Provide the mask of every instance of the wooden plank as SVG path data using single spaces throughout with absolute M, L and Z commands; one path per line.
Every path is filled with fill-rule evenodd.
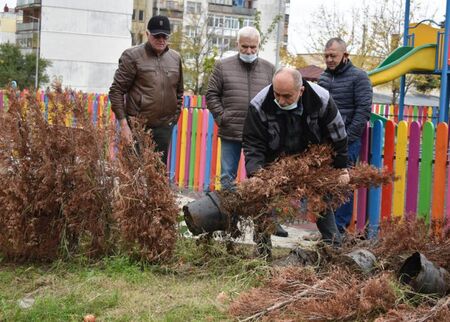
M 369 239 L 377 237 L 379 229 L 380 218 L 381 202 L 381 187 L 371 187 L 369 190 L 368 217 L 369 219 L 368 231 L 368 235 Z M 383 123 L 379 120 L 374 122 L 372 133 L 371 144 L 371 157 L 370 164 L 377 168 L 381 169 L 382 165 L 382 155 L 383 133 Z
M 181 135 L 180 156 L 180 162 L 178 184 L 180 188 L 183 188 L 185 184 L 186 166 L 186 155 L 187 135 L 189 108 L 184 108 L 182 112 L 182 128 Z
M 213 133 L 212 142 L 212 153 L 210 179 L 210 191 L 215 190 L 216 176 L 217 163 L 218 155 L 218 128 L 216 123 L 214 123 Z
M 417 211 L 418 187 L 419 172 L 420 152 L 420 126 L 419 122 L 415 121 L 410 125 L 409 145 L 408 158 L 407 178 L 406 197 L 406 214 L 405 214 L 408 219 L 415 219 Z
M 192 139 L 192 129 L 193 109 L 189 107 L 188 112 L 188 120 L 187 124 L 186 141 L 186 151 L 185 166 L 184 187 L 187 188 L 189 184 L 190 166 L 191 149 Z
M 408 137 L 407 136 L 408 128 L 408 124 L 404 121 L 398 122 L 397 131 L 396 153 L 395 160 L 395 174 L 398 179 L 394 183 L 393 208 L 393 215 L 398 218 L 403 217 L 405 208 L 405 201 L 406 179 L 406 162 Z
M 195 151 L 194 168 L 194 178 L 193 189 L 198 192 L 199 184 L 200 162 L 200 154 L 202 151 L 201 142 L 202 144 L 202 137 L 203 125 L 202 126 L 203 119 L 203 110 L 200 108 L 198 108 L 197 111 L 198 116 L 197 120 L 196 147 Z
M 389 172 L 393 173 L 394 165 L 395 138 L 395 125 L 393 121 L 388 121 L 385 125 L 384 153 L 383 165 Z M 390 183 L 382 186 L 382 195 L 381 214 L 382 220 L 388 220 L 391 218 L 392 208 L 393 188 L 393 185 L 394 184 Z
M 357 211 L 357 222 L 356 227 L 358 233 L 363 233 L 365 229 L 366 223 L 366 217 L 367 195 L 367 188 L 359 188 L 358 191 L 358 196 L 357 200 L 358 204 Z M 361 141 L 360 162 L 368 162 L 369 140 L 369 124 L 368 122 L 362 134 Z
M 170 155 L 168 159 L 168 163 L 169 177 L 170 182 L 175 182 L 176 164 L 176 160 L 178 159 L 179 155 L 177 155 L 177 147 L 178 141 L 177 143 L 178 133 L 178 127 L 179 121 L 174 127 L 172 131 L 171 140 L 169 151 L 170 151 Z
M 175 181 L 179 186 L 180 178 L 181 152 L 182 132 L 184 131 L 183 122 L 184 116 L 183 116 L 185 108 L 183 108 L 180 115 L 179 120 L 178 118 L 177 129 L 178 133 L 177 134 L 177 143 L 176 150 L 177 148 L 176 156 L 175 177 Z
M 424 220 L 428 223 L 430 223 L 431 190 L 432 185 L 432 166 L 433 158 L 434 136 L 434 126 L 432 122 L 428 121 L 423 125 L 422 138 L 422 144 L 421 151 L 422 149 L 421 159 L 419 180 L 420 180 L 419 192 L 418 211 L 418 216 Z
M 436 134 L 435 156 L 434 179 L 432 203 L 432 211 L 433 231 L 436 236 L 441 236 L 444 220 L 445 193 L 446 173 L 446 168 L 448 144 L 448 125 L 443 122 L 438 124 Z
M 216 164 L 215 183 L 215 188 L 216 190 L 220 190 L 221 188 L 221 147 L 221 140 L 219 136 L 217 144 L 217 153 Z
M 202 109 L 202 128 L 201 139 L 200 164 L 199 176 L 198 189 L 199 191 L 203 191 L 204 185 L 206 165 L 207 153 L 207 138 L 208 126 L 209 114 L 209 110 L 205 109 Z
M 208 113 L 208 130 L 206 139 L 206 161 L 205 166 L 204 185 L 204 189 L 206 190 L 210 190 L 211 180 L 212 174 L 213 152 L 213 139 L 215 122 L 211 113 Z
M 189 162 L 189 181 L 188 185 L 189 189 L 194 189 L 195 168 L 196 154 L 197 156 L 196 149 L 197 141 L 198 119 L 198 109 L 194 108 L 192 112 L 192 118 L 191 139 L 190 159 Z

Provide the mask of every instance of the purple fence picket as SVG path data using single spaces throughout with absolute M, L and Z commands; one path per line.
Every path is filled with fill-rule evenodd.
M 407 176 L 406 199 L 406 218 L 410 219 L 414 218 L 417 212 L 418 184 L 419 174 L 420 148 L 420 126 L 419 122 L 414 121 L 410 126 L 409 148 L 408 157 Z
M 365 228 L 366 222 L 367 193 L 367 189 L 365 188 L 358 189 L 357 206 L 357 223 L 356 227 L 358 232 L 363 232 Z M 361 140 L 362 146 L 361 144 L 360 161 L 368 163 L 369 157 L 369 123 L 365 127 Z

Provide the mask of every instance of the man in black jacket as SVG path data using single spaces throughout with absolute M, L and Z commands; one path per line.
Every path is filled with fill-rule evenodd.
M 346 48 L 346 44 L 341 38 L 332 38 L 325 44 L 325 60 L 327 68 L 321 76 L 318 84 L 329 91 L 339 110 L 346 126 L 346 130 L 348 137 L 348 156 L 349 166 L 353 166 L 356 162 L 360 152 L 361 144 L 361 137 L 365 127 L 370 118 L 373 93 L 370 81 L 366 72 L 354 66 L 348 57 L 349 55 Z M 347 202 L 335 211 L 336 223 L 340 232 L 344 233 L 351 221 L 353 209 L 353 197 Z
M 307 82 L 303 83 L 301 75 L 297 70 L 289 68 L 281 68 L 275 73 L 272 83 L 257 94 L 251 101 L 244 127 L 243 136 L 243 146 L 247 173 L 250 177 L 259 169 L 264 167 L 283 154 L 287 155 L 301 153 L 311 144 L 331 143 L 335 152 L 334 161 L 334 166 L 343 170 L 339 181 L 346 184 L 349 180 L 347 168 L 347 136 L 344 123 L 334 102 L 327 91 L 318 85 Z M 325 242 L 340 245 L 341 237 L 336 225 L 333 213 L 330 211 L 321 215 L 317 222 L 318 228 Z M 270 245 L 270 234 L 258 231 L 255 239 L 261 255 L 271 255 L 261 245 Z

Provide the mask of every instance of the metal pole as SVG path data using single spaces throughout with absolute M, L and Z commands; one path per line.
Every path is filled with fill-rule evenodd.
M 36 56 L 36 63 L 35 80 L 35 87 L 36 91 L 38 89 L 39 79 L 39 65 L 40 47 L 40 18 L 34 18 L 37 19 L 38 25 L 38 35 L 37 39 Z
M 403 120 L 404 105 L 405 95 L 405 91 L 406 77 L 404 74 L 401 78 L 400 88 L 399 101 L 399 112 L 398 119 L 399 121 Z M 410 5 L 410 0 L 406 0 L 405 9 L 404 25 L 403 42 L 403 46 L 408 46 L 408 37 L 409 27 Z
M 278 16 L 281 16 L 280 20 L 278 22 L 276 40 L 276 56 L 275 67 L 278 68 L 280 64 L 280 46 L 281 36 L 280 34 L 282 30 L 281 24 L 285 23 L 284 22 L 284 18 L 285 14 L 286 13 L 282 12 L 283 5 L 282 4 L 283 0 L 279 0 L 278 12 Z
M 439 122 L 448 122 L 448 94 L 449 96 L 448 89 L 448 77 L 449 67 L 448 69 L 449 61 L 449 56 L 448 58 L 449 50 L 449 42 L 450 16 L 450 0 L 447 0 L 446 5 L 445 25 L 444 44 L 443 60 L 443 64 L 441 72 L 441 84 L 440 93 L 439 116 Z

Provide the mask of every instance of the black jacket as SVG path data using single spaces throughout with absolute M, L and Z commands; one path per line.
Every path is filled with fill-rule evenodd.
M 345 168 L 347 163 L 347 136 L 344 123 L 334 102 L 326 90 L 315 84 L 304 82 L 305 89 L 296 109 L 289 111 L 282 111 L 274 102 L 273 86 L 269 85 L 256 95 L 251 102 L 248 114 L 245 122 L 243 134 L 243 147 L 247 173 L 250 177 L 254 172 L 270 163 L 283 154 L 302 153 L 308 144 L 331 143 L 336 153 L 333 164 L 337 168 Z M 298 133 L 297 137 L 291 133 Z M 298 145 L 292 148 L 292 144 Z
M 335 71 L 325 70 L 320 77 L 318 84 L 328 90 L 336 103 L 346 126 L 349 144 L 360 138 L 365 127 L 370 117 L 373 93 L 371 83 L 366 72 L 356 67 L 349 61 L 344 65 Z

